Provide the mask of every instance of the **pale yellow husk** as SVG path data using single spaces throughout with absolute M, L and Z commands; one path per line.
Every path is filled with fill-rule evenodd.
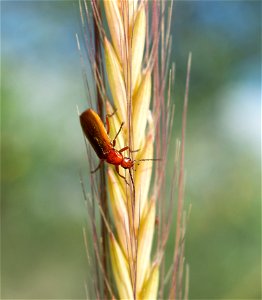
M 151 270 L 148 278 L 144 284 L 142 289 L 139 295 L 139 299 L 157 299 L 157 295 L 159 278 L 159 267 L 158 265 L 154 265 Z
M 131 41 L 132 45 L 131 44 L 132 52 L 132 91 L 136 86 L 137 81 L 140 71 L 141 73 L 141 68 L 143 57 L 144 47 L 145 43 L 146 29 L 145 23 L 146 25 L 146 18 L 144 6 L 141 6 L 141 7 L 137 13 L 135 19 L 134 25 L 133 26 L 131 25 L 129 31 L 130 29 L 130 36 L 132 37 Z
M 145 131 L 147 122 L 147 116 L 149 108 L 151 95 L 151 75 L 150 71 L 146 71 L 148 72 L 144 75 L 142 80 L 137 91 L 134 95 L 132 101 L 133 99 L 133 125 L 134 131 L 137 135 L 134 135 L 134 148 L 138 150 L 141 145 L 142 140 L 145 135 Z
M 104 0 L 104 4 L 107 20 L 111 20 L 111 22 L 108 22 L 108 24 L 115 51 L 117 55 L 119 60 L 121 61 L 124 54 L 123 52 L 123 48 L 125 44 L 124 31 L 124 29 L 118 5 L 119 5 L 118 1 L 116 0 Z
M 108 76 L 108 79 L 115 107 L 117 110 L 117 114 L 122 121 L 126 123 L 126 116 L 127 108 L 126 110 L 127 95 L 124 81 L 122 72 L 122 68 L 117 57 L 113 48 L 110 42 L 105 37 L 104 41 L 106 68 Z
M 110 248 L 110 254 L 113 271 L 117 285 L 119 295 L 121 299 L 133 299 L 133 293 L 132 284 L 131 284 L 129 268 L 128 263 L 122 251 L 117 242 L 112 234 L 111 233 L 109 242 Z
M 155 201 L 151 200 L 151 202 L 149 205 L 148 210 L 145 216 L 141 220 L 138 237 L 138 242 L 137 265 L 137 289 L 140 291 L 142 288 L 144 283 L 146 272 L 149 266 L 150 262 L 150 255 L 153 237 L 154 232 L 155 218 Z

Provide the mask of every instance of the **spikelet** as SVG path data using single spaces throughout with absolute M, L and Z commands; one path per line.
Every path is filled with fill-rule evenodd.
M 128 263 L 123 253 L 113 235 L 111 233 L 109 242 L 110 248 L 110 255 L 112 264 L 113 272 L 115 276 L 116 283 L 118 288 L 118 292 L 121 299 L 132 299 L 133 297 L 133 291 L 130 279 Z
M 144 2 L 117 0 L 104 0 L 104 6 L 111 37 L 104 37 L 104 45 L 106 64 L 106 70 L 114 107 L 117 111 L 109 120 L 111 128 L 110 137 L 113 138 L 120 126 L 121 122 L 125 122 L 124 128 L 118 136 L 116 148 L 120 149 L 127 145 L 134 150 L 140 149 L 137 153 L 132 153 L 132 157 L 137 160 L 153 158 L 154 138 L 154 126 L 152 117 L 149 109 L 151 96 L 151 72 L 150 68 L 143 69 L 144 53 L 146 34 L 146 15 Z M 116 173 L 111 165 L 108 169 L 108 184 L 114 225 L 117 234 L 116 239 L 110 236 L 110 249 L 111 263 L 119 297 L 123 299 L 156 299 L 157 295 L 159 267 L 151 262 L 151 250 L 154 233 L 156 206 L 155 198 L 150 199 L 149 192 L 152 170 L 152 161 L 144 161 L 134 165 L 135 170 L 131 179 L 129 172 L 120 171 L 128 180 L 129 186 Z M 112 113 L 113 107 L 107 102 L 107 113 Z M 129 121 L 132 126 L 132 132 L 128 132 Z M 127 106 L 131 101 L 131 111 Z M 126 156 L 130 155 L 126 151 Z
M 144 283 L 143 288 L 139 296 L 139 299 L 156 299 L 157 297 L 157 293 L 159 277 L 159 265 L 157 264 L 155 264 L 150 271 L 150 273 L 146 282 Z

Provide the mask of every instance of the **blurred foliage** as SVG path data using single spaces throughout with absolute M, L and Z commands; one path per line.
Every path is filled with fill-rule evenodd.
M 81 71 L 81 66 L 75 40 L 75 32 L 81 33 L 77 2 L 70 1 L 16 2 L 2 2 L 2 108 L 1 112 L 2 160 L 2 201 L 1 206 L 2 234 L 2 298 L 58 298 L 85 298 L 84 283 L 87 277 L 87 264 L 81 229 L 86 224 L 87 218 L 79 178 L 79 170 L 83 171 L 87 178 L 85 150 L 75 106 L 85 107 L 85 92 Z M 186 143 L 186 207 L 192 202 L 192 211 L 187 229 L 186 258 L 190 266 L 190 299 L 235 298 L 261 299 L 261 277 L 260 130 L 260 109 L 261 76 L 260 72 L 261 60 L 260 44 L 261 34 L 261 3 L 257 1 L 177 1 L 171 28 L 173 39 L 172 61 L 176 61 L 176 82 L 172 96 L 176 104 L 175 127 L 172 143 L 180 136 L 181 112 L 185 81 L 187 53 L 192 50 L 193 55 Z M 173 254 L 168 251 L 166 257 L 167 268 Z M 169 152 L 172 160 L 174 150 L 173 145 Z M 171 170 L 166 171 L 171 176 Z

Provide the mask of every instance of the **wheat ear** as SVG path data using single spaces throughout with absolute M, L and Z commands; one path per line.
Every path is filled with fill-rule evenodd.
M 184 268 L 184 251 L 187 214 L 184 211 L 183 205 L 184 185 L 184 154 L 186 119 L 191 59 L 191 54 L 189 55 L 183 118 L 181 150 L 179 140 L 174 153 L 172 182 L 170 190 L 166 185 L 166 169 L 169 162 L 167 155 L 173 123 L 174 105 L 171 99 L 171 90 L 174 83 L 175 66 L 169 71 L 168 64 L 170 59 L 172 40 L 170 32 L 173 2 L 154 0 L 150 1 L 144 0 L 91 0 L 92 12 L 91 19 L 88 7 L 89 2 L 79 0 L 80 12 L 89 60 L 96 86 L 98 112 L 103 119 L 103 107 L 109 115 L 110 135 L 112 141 L 117 134 L 115 149 L 130 147 L 121 153 L 134 161 L 134 166 L 126 171 L 120 167 L 120 175 L 112 164 L 100 169 L 100 181 L 96 184 L 95 175 L 91 176 L 91 200 L 87 197 L 82 184 L 90 216 L 93 240 L 94 264 L 89 263 L 95 276 L 90 278 L 93 283 L 96 298 L 116 298 L 115 294 L 122 299 L 152 299 L 163 298 L 169 289 L 169 299 L 188 298 L 189 267 Z M 178 184 L 178 202 L 176 224 L 176 237 L 173 261 L 166 271 L 164 262 L 165 250 L 174 215 L 174 201 Z M 99 239 L 95 206 L 95 198 L 101 217 L 101 239 Z M 106 184 L 101 176 L 106 171 L 110 204 L 107 209 Z M 107 258 L 109 252 L 116 292 L 112 283 Z M 107 34 L 107 27 L 103 21 L 100 9 L 102 2 L 110 34 Z M 153 240 L 155 231 L 157 233 L 155 257 L 151 257 Z M 183 293 L 183 269 L 186 269 L 186 285 Z M 90 105 L 92 108 L 92 96 L 86 79 Z M 92 169 L 94 162 L 87 147 L 89 162 Z M 88 258 L 90 262 L 89 244 L 85 235 Z M 161 163 L 153 161 L 154 156 L 162 159 Z M 151 192 L 150 187 L 152 176 L 154 180 Z M 152 114 L 150 108 L 151 97 L 152 101 Z M 168 95 L 164 93 L 168 86 Z M 103 53 L 105 60 L 105 67 L 103 63 Z M 107 81 L 110 90 L 108 94 Z M 104 52 L 100 51 L 101 44 Z M 107 235 L 109 244 L 107 249 Z M 153 175 L 153 162 L 155 166 Z M 169 193 L 170 199 L 166 201 Z M 90 43 L 94 39 L 94 44 Z
M 151 96 L 151 71 L 150 67 L 143 68 L 144 51 L 146 38 L 146 10 L 144 2 L 130 1 L 104 1 L 104 5 L 112 42 L 104 36 L 104 44 L 107 75 L 116 113 L 109 122 L 112 128 L 111 135 L 112 139 L 123 121 L 125 125 L 118 138 L 117 145 L 120 149 L 127 145 L 133 150 L 140 149 L 135 153 L 125 153 L 136 160 L 153 158 L 154 130 L 154 123 L 149 109 Z M 117 236 L 110 235 L 110 253 L 113 271 L 120 299 L 156 299 L 157 295 L 159 266 L 157 262 L 152 262 L 150 258 L 154 231 L 156 204 L 154 197 L 149 198 L 149 189 L 152 171 L 152 160 L 134 164 L 135 173 L 131 170 L 121 174 L 128 179 L 129 185 L 117 175 L 113 168 L 108 168 L 108 184 L 114 224 L 117 232 Z M 107 113 L 113 112 L 113 108 L 107 102 Z

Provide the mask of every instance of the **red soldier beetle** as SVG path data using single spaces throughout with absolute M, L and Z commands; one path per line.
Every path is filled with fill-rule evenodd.
M 123 156 L 122 152 L 129 149 L 131 152 L 136 152 L 140 150 L 131 151 L 129 145 L 119 150 L 115 149 L 116 140 L 124 124 L 123 121 L 115 137 L 112 142 L 108 136 L 110 129 L 108 117 L 114 115 L 106 115 L 106 122 L 107 130 L 102 121 L 96 112 L 91 109 L 86 109 L 80 116 L 80 122 L 84 133 L 100 160 L 101 160 L 97 168 L 90 173 L 96 172 L 99 168 L 102 162 L 105 161 L 110 164 L 115 165 L 116 171 L 120 177 L 124 179 L 127 184 L 126 178 L 119 173 L 119 165 L 125 169 L 131 169 L 137 160 L 132 160 L 131 158 Z M 141 159 L 140 161 L 155 160 L 159 160 L 157 159 Z

